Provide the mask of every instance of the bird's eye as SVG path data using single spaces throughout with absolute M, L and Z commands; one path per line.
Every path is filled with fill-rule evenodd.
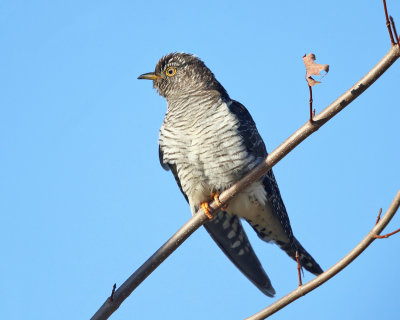
M 169 67 L 165 70 L 167 71 L 165 72 L 167 76 L 171 77 L 175 75 L 177 70 L 175 69 L 177 68 Z

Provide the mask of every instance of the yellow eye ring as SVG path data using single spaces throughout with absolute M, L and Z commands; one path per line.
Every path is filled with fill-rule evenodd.
M 169 77 L 171 77 L 175 75 L 177 70 L 175 69 L 177 68 L 169 67 L 168 67 L 165 72 L 165 74 Z

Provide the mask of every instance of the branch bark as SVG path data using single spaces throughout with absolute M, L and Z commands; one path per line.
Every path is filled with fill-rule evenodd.
M 312 122 L 308 121 L 277 148 L 272 152 L 268 156 L 263 162 L 247 175 L 231 187 L 220 194 L 219 199 L 220 203 L 219 205 L 214 201 L 210 202 L 210 207 L 213 213 L 215 213 L 238 193 L 259 179 L 284 157 L 304 140 L 341 111 L 366 90 L 370 86 L 399 58 L 400 54 L 399 46 L 395 44 L 376 66 L 371 69 L 366 75 L 342 95 L 321 112 L 313 118 Z M 112 299 L 108 298 L 91 319 L 94 320 L 107 319 L 136 288 L 145 279 L 175 250 L 196 230 L 208 220 L 203 211 L 199 210 L 194 216 L 157 251 L 136 271 L 115 291 Z
M 315 289 L 330 279 L 346 267 L 364 251 L 373 241 L 377 239 L 376 236 L 380 234 L 388 224 L 395 214 L 400 205 L 400 190 L 399 190 L 384 216 L 357 246 L 352 250 L 343 258 L 333 266 L 322 274 L 310 281 L 304 285 L 299 287 L 282 298 L 278 300 L 266 308 L 250 317 L 246 318 L 246 320 L 258 320 L 265 319 L 291 303 Z

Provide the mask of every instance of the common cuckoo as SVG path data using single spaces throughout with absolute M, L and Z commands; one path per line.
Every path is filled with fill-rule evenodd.
M 179 187 L 190 206 L 193 215 L 201 207 L 207 211 L 203 205 L 209 201 L 211 197 L 231 186 L 266 158 L 267 152 L 265 145 L 248 110 L 241 104 L 231 98 L 212 73 L 200 59 L 193 55 L 184 53 L 171 53 L 161 58 L 156 66 L 155 71 L 141 75 L 138 79 L 150 79 L 160 95 L 167 99 L 167 111 L 159 134 L 159 157 L 162 167 L 167 170 L 171 170 Z M 319 265 L 303 247 L 293 235 L 288 215 L 272 170 L 260 180 L 255 182 L 230 201 L 228 205 L 204 226 L 216 243 L 234 264 L 267 296 L 272 296 L 276 293 L 267 275 L 253 250 L 241 223 L 240 217 L 246 220 L 262 240 L 275 243 L 295 261 L 297 250 L 301 266 L 313 274 L 317 275 L 323 272 Z

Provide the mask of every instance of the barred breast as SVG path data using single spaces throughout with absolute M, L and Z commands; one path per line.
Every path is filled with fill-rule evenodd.
M 250 155 L 247 150 L 242 138 L 238 132 L 238 119 L 229 110 L 229 102 L 225 102 L 220 98 L 211 98 L 204 101 L 204 95 L 197 95 L 185 100 L 168 102 L 168 109 L 160 133 L 159 141 L 165 163 L 176 166 L 177 172 L 183 192 L 187 195 L 193 212 L 198 206 L 200 202 L 209 200 L 212 192 L 221 191 L 232 185 L 240 178 L 258 164 L 254 156 Z M 265 191 L 261 187 L 263 193 L 260 197 L 265 198 Z M 257 189 L 256 185 L 249 189 Z

